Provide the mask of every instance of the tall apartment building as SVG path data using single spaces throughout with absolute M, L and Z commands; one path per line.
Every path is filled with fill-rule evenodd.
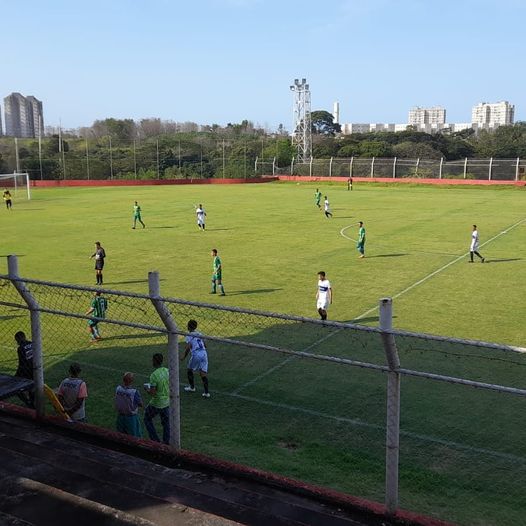
M 2 120 L 1 111 L 1 106 L 0 109 L 0 136 L 4 135 L 3 134 Z
M 445 124 L 446 120 L 446 109 L 439 107 L 426 108 L 416 107 L 410 110 L 409 113 L 408 124 L 413 126 L 432 125 L 438 125 Z
M 4 98 L 4 111 L 5 117 L 6 135 L 11 136 L 24 138 L 25 137 L 34 137 L 44 132 L 43 111 L 42 102 L 32 96 L 25 97 L 19 93 L 15 92 Z
M 511 125 L 514 121 L 514 113 L 515 107 L 507 101 L 503 101 L 498 103 L 490 103 L 482 102 L 472 108 L 472 123 L 489 127 L 495 127 L 503 125 Z

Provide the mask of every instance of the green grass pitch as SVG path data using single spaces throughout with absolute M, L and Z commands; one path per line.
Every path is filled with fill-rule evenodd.
M 178 186 L 121 188 L 36 189 L 30 202 L 16 195 L 12 212 L 1 210 L 2 254 L 18 254 L 21 276 L 94 286 L 93 242 L 100 240 L 106 251 L 105 287 L 147 293 L 147 271 L 160 271 L 162 295 L 317 318 L 315 296 L 318 270 L 325 270 L 335 292 L 328 319 L 378 325 L 378 298 L 393 296 L 395 328 L 525 346 L 523 325 L 526 270 L 526 214 L 524 189 L 356 185 L 351 193 L 344 184 L 319 183 L 320 191 L 329 197 L 334 217 L 328 220 L 314 204 L 315 184 L 268 183 L 259 185 Z M 383 500 L 385 377 L 378 373 L 271 354 L 213 343 L 209 344 L 211 401 L 182 393 L 182 446 L 378 500 Z M 524 404 L 520 398 L 406 378 L 402 387 L 401 506 L 468 524 L 478 515 L 480 524 L 511 524 L 526 511 L 526 500 L 518 489 L 526 480 L 526 447 L 522 442 Z M 104 341 L 89 347 L 85 321 L 43 316 L 47 382 L 54 385 L 64 376 L 68 362 L 80 360 L 90 393 L 87 409 L 91 423 L 114 427 L 112 393 L 124 369 L 137 372 L 137 384 L 147 380 L 152 352 L 164 350 L 164 338 L 122 328 L 103 326 Z M 180 316 L 196 316 L 204 333 L 238 337 L 303 350 L 313 345 L 311 352 L 382 362 L 374 342 L 310 324 L 269 324 L 252 328 L 242 317 L 228 316 L 214 321 L 213 315 L 189 309 Z M 520 354 L 490 353 L 444 345 L 439 348 L 400 341 L 402 363 L 407 367 L 522 387 L 525 361 Z M 13 371 L 14 331 L 29 329 L 26 313 L 3 307 L 0 311 L 0 369 Z M 217 248 L 222 259 L 226 297 L 209 296 L 213 248 Z M 485 264 L 467 262 L 472 223 L 478 224 Z M 367 229 L 366 259 L 359 259 L 354 243 L 360 219 Z M 133 200 L 140 201 L 146 228 L 131 229 Z M 206 232 L 197 229 L 194 207 L 201 202 L 207 213 Z M 124 304 L 116 307 L 140 322 L 141 306 Z M 87 311 L 89 297 L 75 299 Z M 56 306 L 69 299 L 55 297 Z

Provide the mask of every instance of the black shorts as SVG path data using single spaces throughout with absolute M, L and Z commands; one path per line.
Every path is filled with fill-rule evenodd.
M 104 266 L 104 260 L 96 260 L 95 263 L 95 270 L 102 270 Z

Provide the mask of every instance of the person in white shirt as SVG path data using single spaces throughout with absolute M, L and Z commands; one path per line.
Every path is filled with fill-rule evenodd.
M 196 209 L 197 220 L 197 224 L 199 229 L 205 230 L 205 219 L 206 213 L 201 204 L 200 203 Z
M 328 198 L 326 195 L 324 198 L 324 212 L 326 217 L 329 218 L 329 216 L 332 217 L 332 212 L 331 214 Z
M 316 296 L 317 304 L 317 309 L 322 321 L 327 319 L 327 310 L 333 299 L 333 294 L 330 282 L 326 277 L 325 271 L 320 271 L 318 274 L 318 287 Z
M 479 243 L 479 237 L 477 227 L 476 225 L 473 225 L 473 230 L 471 235 L 470 256 L 470 263 L 474 262 L 473 254 L 477 255 L 480 259 L 483 264 L 485 260 L 478 251 Z

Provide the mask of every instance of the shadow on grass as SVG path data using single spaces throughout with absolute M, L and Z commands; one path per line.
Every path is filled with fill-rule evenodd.
M 154 226 L 152 227 L 148 227 L 146 228 L 153 229 L 173 229 L 177 227 L 175 226 Z
M 506 259 L 497 259 L 485 260 L 485 263 L 500 263 L 517 261 L 521 261 L 524 259 L 522 258 L 508 258 Z
M 268 288 L 266 289 L 260 289 L 246 290 L 227 292 L 227 296 L 244 295 L 254 294 L 265 293 L 270 293 L 275 291 L 284 290 L 280 288 Z
M 379 258 L 399 257 L 407 256 L 409 254 L 405 253 L 395 253 L 391 254 L 382 254 L 370 256 L 366 256 L 366 259 Z

